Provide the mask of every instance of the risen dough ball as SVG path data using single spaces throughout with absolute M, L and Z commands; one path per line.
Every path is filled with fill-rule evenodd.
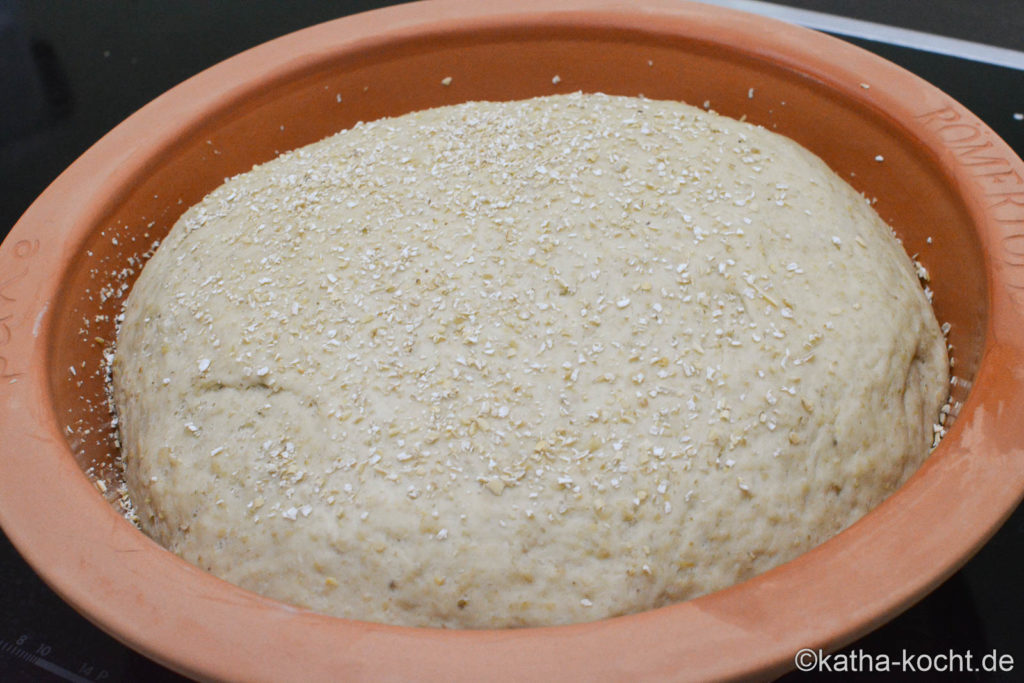
M 175 553 L 227 580 L 274 598 L 338 616 L 408 625 L 485 628 L 578 622 L 648 609 L 731 585 L 793 558 L 850 525 L 902 483 L 927 455 L 948 382 L 944 340 L 909 259 L 867 202 L 806 150 L 771 132 L 674 102 L 579 94 L 513 102 L 457 105 L 364 124 L 234 177 L 184 214 L 142 273 L 127 302 L 113 373 L 127 479 L 144 530 Z

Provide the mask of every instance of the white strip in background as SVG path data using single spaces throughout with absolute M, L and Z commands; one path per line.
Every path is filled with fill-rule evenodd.
M 1016 69 L 1024 71 L 1024 52 L 918 31 L 814 11 L 778 5 L 758 0 L 699 0 L 706 3 L 757 14 L 818 30 L 845 36 L 879 42 Z

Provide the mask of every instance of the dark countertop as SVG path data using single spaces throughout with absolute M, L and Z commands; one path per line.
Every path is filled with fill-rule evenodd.
M 193 74 L 247 48 L 277 36 L 336 16 L 390 3 L 349 1 L 340 8 L 321 3 L 120 1 L 105 3 L 68 3 L 57 0 L 0 1 L 0 178 L 0 238 L 40 192 L 91 144 L 135 110 Z M 976 659 L 994 651 L 1014 657 L 1018 681 L 1024 668 L 1024 593 L 1021 589 L 1024 561 L 1024 506 L 964 568 L 906 613 L 849 647 L 845 652 L 877 654 L 971 652 Z M 43 584 L 2 535 L 0 540 L 0 679 L 10 681 L 84 680 L 129 681 L 175 681 L 181 678 L 119 644 L 84 620 Z M 958 0 L 788 0 L 780 4 L 1024 51 L 1024 8 L 1020 0 L 965 2 Z M 968 106 L 1024 157 L 1024 71 L 860 39 L 852 41 L 914 71 Z M 1012 680 L 978 672 L 944 676 L 948 680 Z
M 1024 50 L 1024 7 L 1019 0 L 928 0 L 924 1 L 906 0 L 776 0 L 774 4 L 831 14 L 996 46 L 1017 50 Z

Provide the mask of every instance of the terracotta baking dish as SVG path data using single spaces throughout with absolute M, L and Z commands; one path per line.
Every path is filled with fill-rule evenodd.
M 242 680 L 575 679 L 773 677 L 789 669 L 799 648 L 838 648 L 900 612 L 948 577 L 987 540 L 1024 494 L 1024 164 L 978 119 L 931 85 L 869 53 L 817 33 L 741 13 L 673 0 L 627 2 L 501 0 L 494 2 L 435 2 L 380 10 L 313 27 L 250 50 L 191 79 L 151 103 L 104 137 L 54 182 L 17 224 L 0 249 L 0 516 L 4 531 L 38 573 L 76 609 L 129 646 L 185 674 L 201 678 Z M 398 628 L 325 617 L 259 597 L 206 574 L 160 548 L 120 516 L 101 361 L 122 298 L 146 252 L 184 210 L 228 176 L 359 121 L 472 99 L 507 99 L 579 90 L 684 100 L 788 134 L 814 151 L 867 196 L 931 272 L 936 314 L 948 324 L 955 360 L 954 423 L 924 468 L 884 504 L 837 538 L 772 572 L 704 598 L 638 615 L 567 627 L 488 632 Z

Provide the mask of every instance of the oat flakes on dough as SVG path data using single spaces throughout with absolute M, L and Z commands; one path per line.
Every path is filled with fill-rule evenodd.
M 948 381 L 944 341 L 910 261 L 864 200 L 803 148 L 763 130 L 676 103 L 580 94 L 514 102 L 459 105 L 365 124 L 256 168 L 227 182 L 183 216 L 141 275 L 128 300 L 113 371 L 128 482 L 144 530 L 166 547 L 226 580 L 272 597 L 339 616 L 409 625 L 492 627 L 578 622 L 647 609 L 728 586 L 799 555 L 849 525 L 901 484 L 926 456 Z

